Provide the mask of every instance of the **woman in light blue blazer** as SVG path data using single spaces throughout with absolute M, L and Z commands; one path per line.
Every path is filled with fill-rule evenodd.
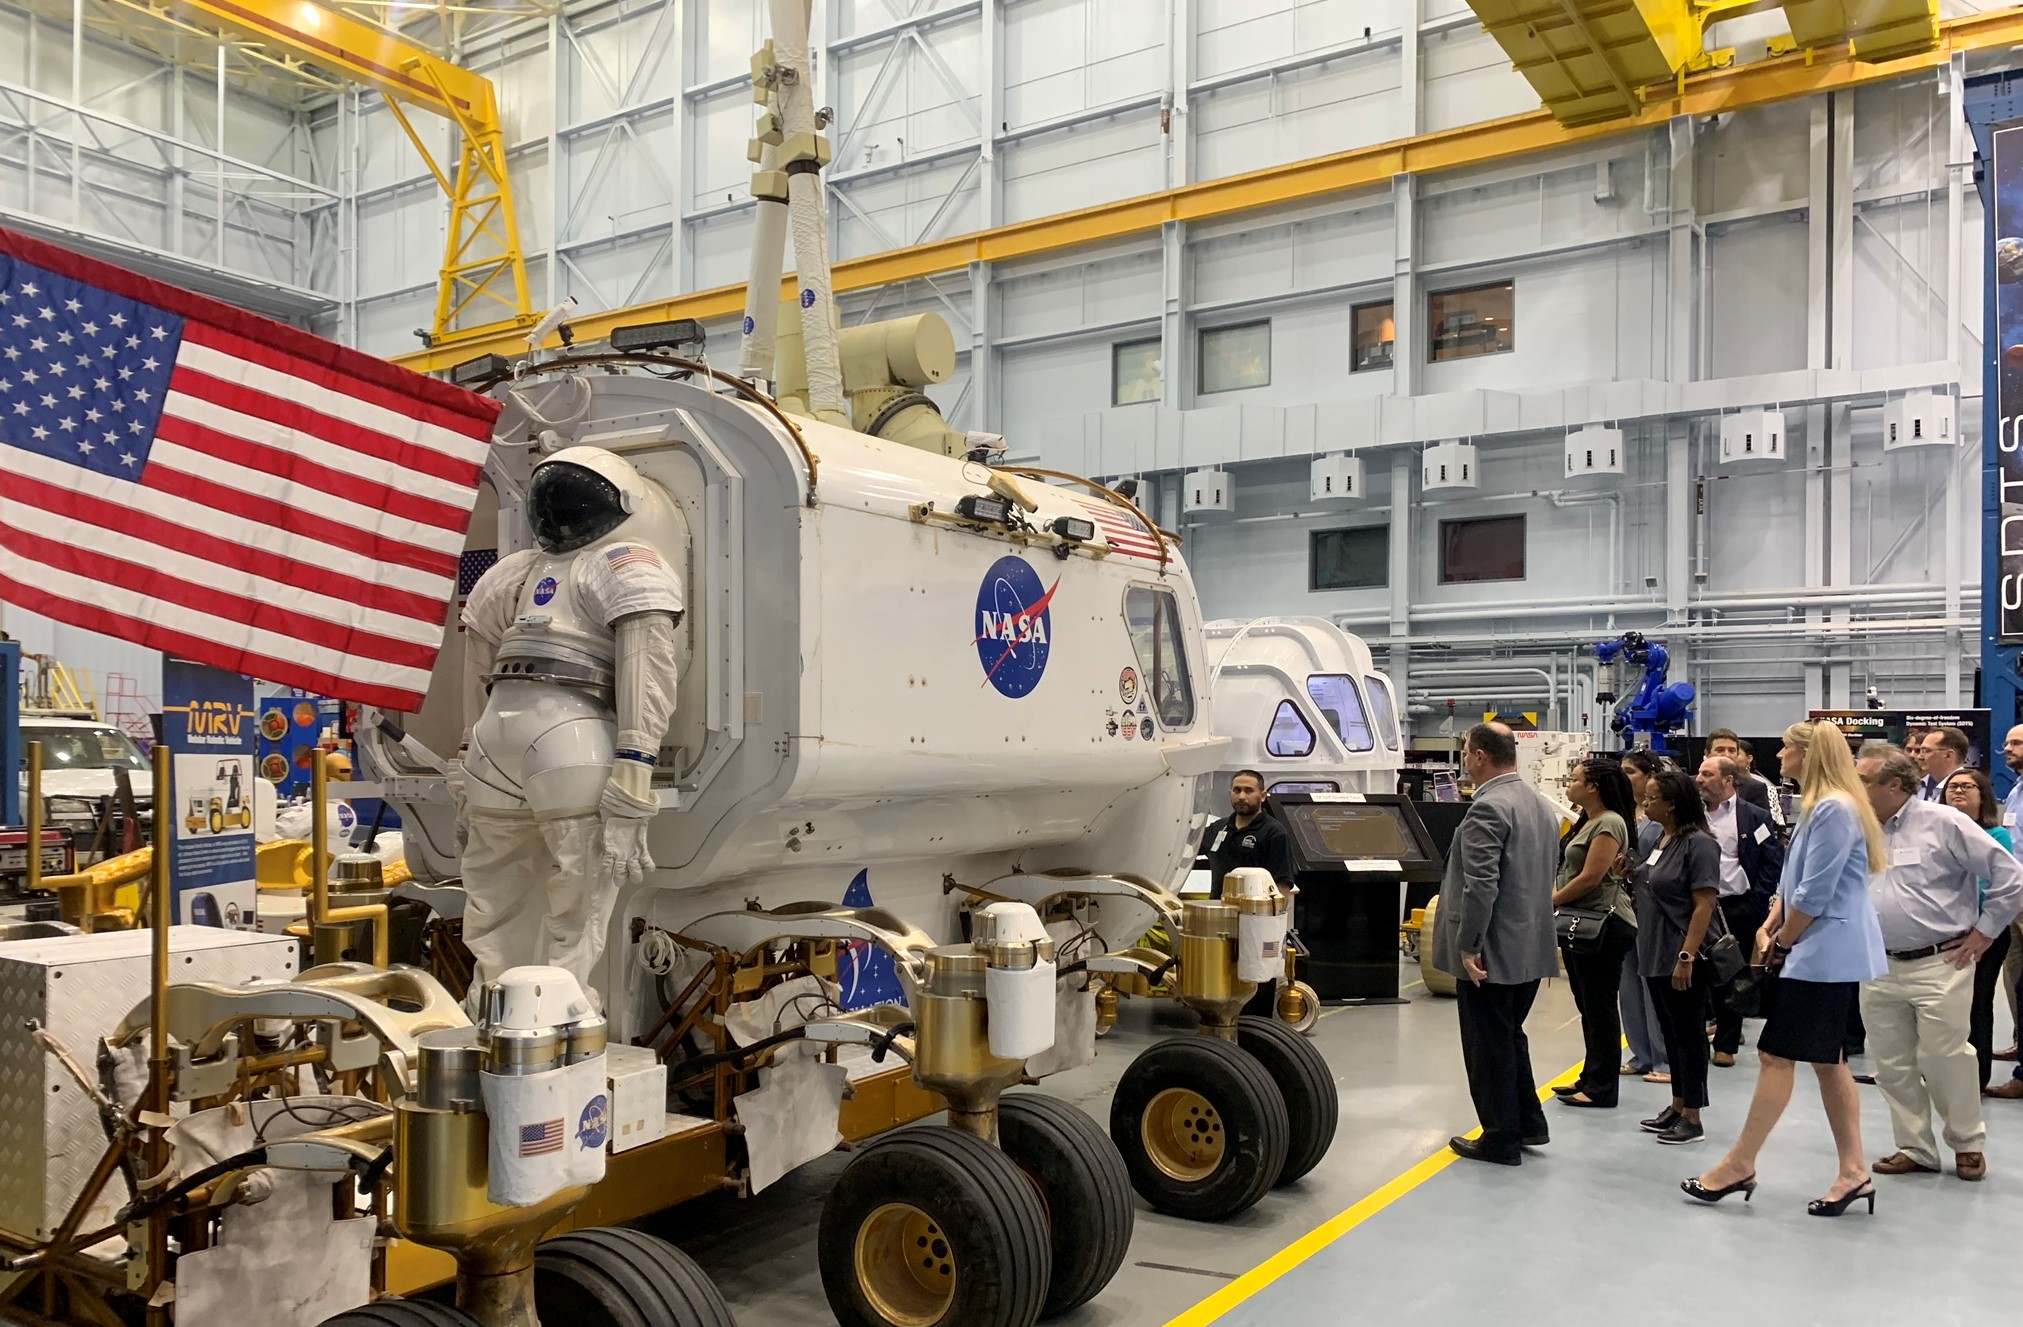
M 1876 1200 L 1860 1137 L 1858 1097 L 1842 1048 L 1861 985 L 1887 970 L 1883 941 L 1868 889 L 1869 875 L 1888 868 L 1883 835 L 1858 778 L 1845 736 L 1830 722 L 1804 722 L 1787 728 L 1780 756 L 1782 773 L 1801 784 L 1801 817 L 1787 857 L 1778 898 L 1757 941 L 1755 964 L 1766 969 L 1764 1029 L 1757 1042 L 1761 1069 L 1744 1129 L 1727 1155 L 1711 1169 L 1681 1185 L 1689 1195 L 1710 1203 L 1739 1191 L 1747 1200 L 1756 1187 L 1756 1157 L 1790 1100 L 1798 1060 L 1813 1064 L 1838 1155 L 1839 1172 L 1825 1196 L 1808 1204 L 1810 1215 L 1839 1217 L 1852 1203 L 1865 1200 L 1872 1215 Z

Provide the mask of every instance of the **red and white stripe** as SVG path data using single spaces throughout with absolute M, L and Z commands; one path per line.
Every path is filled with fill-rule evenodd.
M 277 683 L 406 712 L 419 709 L 440 644 L 497 405 L 296 332 L 12 235 L 0 235 L 0 245 L 35 263 L 174 311 L 186 320 L 159 428 L 138 483 L 126 482 L 0 443 L 0 598 L 55 619 Z
M 1114 554 L 1136 557 L 1155 562 L 1162 561 L 1162 549 L 1158 537 L 1150 533 L 1129 513 L 1100 500 L 1075 495 L 1075 501 L 1085 509 L 1104 537 Z

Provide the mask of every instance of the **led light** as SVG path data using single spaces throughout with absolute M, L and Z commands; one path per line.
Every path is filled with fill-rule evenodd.
M 673 320 L 614 328 L 608 337 L 611 350 L 621 353 L 648 353 L 658 351 L 674 351 L 689 345 L 702 345 L 707 339 L 701 323 L 694 319 Z
M 1093 522 L 1085 519 L 1064 516 L 1055 519 L 1047 528 L 1063 540 L 1084 543 L 1094 540 L 1095 526 Z
M 453 384 L 475 389 L 489 386 L 494 381 L 511 376 L 511 367 L 507 360 L 498 354 L 487 354 L 453 366 L 448 372 L 448 378 Z
M 993 496 L 967 495 L 957 501 L 955 509 L 958 516 L 965 520 L 1002 525 L 1009 525 L 1011 505 L 1005 498 Z

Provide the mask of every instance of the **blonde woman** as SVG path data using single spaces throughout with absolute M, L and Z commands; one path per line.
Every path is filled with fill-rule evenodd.
M 1875 1194 L 1860 1138 L 1858 1097 L 1843 1051 L 1844 1035 L 1857 1004 L 1859 985 L 1884 973 L 1886 962 L 1881 933 L 1868 890 L 1868 877 L 1888 867 L 1883 835 L 1860 782 L 1844 735 L 1829 722 L 1803 722 L 1786 729 L 1780 756 L 1782 774 L 1801 786 L 1800 817 L 1776 900 L 1757 940 L 1755 962 L 1774 974 L 1765 989 L 1766 1024 L 1758 1042 L 1760 1070 L 1752 1103 L 1740 1136 L 1727 1155 L 1711 1169 L 1681 1186 L 1690 1196 L 1711 1203 L 1738 1191 L 1747 1199 L 1755 1191 L 1757 1155 L 1789 1102 L 1799 1060 L 1813 1064 L 1838 1155 L 1839 1172 L 1825 1195 L 1807 1206 L 1810 1215 L 1836 1217 L 1859 1200 L 1874 1212 Z

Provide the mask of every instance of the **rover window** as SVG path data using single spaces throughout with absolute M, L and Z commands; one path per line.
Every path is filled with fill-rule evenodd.
M 1293 701 L 1280 701 L 1266 737 L 1266 751 L 1274 757 L 1305 757 L 1312 753 L 1315 743 L 1315 733 L 1301 716 Z
M 1345 675 L 1311 675 L 1307 681 L 1308 692 L 1324 718 L 1331 724 L 1345 748 L 1351 751 L 1362 752 L 1371 750 L 1374 744 L 1370 725 L 1360 693 L 1352 678 Z
M 1144 683 L 1150 690 L 1149 705 L 1160 726 L 1168 729 L 1187 728 L 1194 722 L 1195 704 L 1177 600 L 1170 591 L 1135 585 L 1126 591 L 1125 616 Z
M 1296 794 L 1334 793 L 1340 791 L 1338 784 L 1332 781 L 1282 781 L 1270 785 L 1267 795 Z
M 1369 675 L 1366 680 L 1370 703 L 1379 735 L 1384 745 L 1394 750 L 1402 749 L 1399 728 L 1391 691 L 1388 680 L 1378 675 Z

